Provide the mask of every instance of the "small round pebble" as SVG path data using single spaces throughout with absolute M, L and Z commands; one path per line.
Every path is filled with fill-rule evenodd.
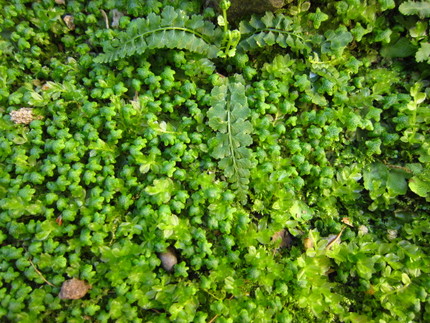
M 164 252 L 159 254 L 159 257 L 162 263 L 162 267 L 167 271 L 172 271 L 174 266 L 178 263 L 177 258 L 175 252 L 173 248 L 169 248 Z

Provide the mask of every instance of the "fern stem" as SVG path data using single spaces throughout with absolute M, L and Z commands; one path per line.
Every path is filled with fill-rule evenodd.
M 256 31 L 254 34 L 258 32 L 276 32 L 282 34 L 288 34 L 294 36 L 303 41 L 305 40 L 304 38 L 296 34 L 291 32 L 278 29 L 272 28 L 264 28 L 266 29 L 261 29 Z
M 234 150 L 232 134 L 231 125 L 231 113 L 230 104 L 226 103 L 228 104 L 227 115 L 227 124 L 228 132 L 229 144 L 230 152 L 232 157 L 234 168 L 236 175 L 238 172 L 238 167 L 236 162 L 236 158 Z
M 223 8 L 222 11 L 224 22 L 224 35 L 226 35 L 227 34 L 229 29 L 228 26 L 227 10 L 228 8 L 227 9 Z

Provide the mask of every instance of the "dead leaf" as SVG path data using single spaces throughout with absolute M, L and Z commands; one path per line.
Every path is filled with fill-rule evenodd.
M 306 238 L 305 238 L 303 243 L 304 243 L 305 250 L 306 249 L 310 249 L 314 247 L 314 243 L 312 239 L 308 237 Z
M 16 124 L 29 124 L 35 119 L 33 113 L 33 109 L 31 108 L 21 108 L 18 110 L 14 110 L 10 112 L 11 121 L 15 123 Z
M 60 227 L 62 225 L 63 221 L 62 216 L 61 215 L 56 218 L 56 222 Z
M 85 296 L 91 287 L 87 282 L 74 278 L 71 279 L 64 282 L 63 283 L 59 294 L 59 298 L 64 299 L 79 299 Z
M 343 217 L 341 221 L 342 222 L 347 225 L 351 227 L 353 227 L 352 223 L 348 217 Z
M 373 295 L 375 294 L 375 290 L 373 286 L 374 285 L 370 285 L 370 288 L 366 291 L 364 292 L 369 295 Z
M 291 245 L 293 240 L 291 235 L 287 229 L 283 229 L 280 231 L 275 233 L 272 237 L 272 241 L 276 242 L 280 241 L 278 248 L 289 248 Z
M 63 18 L 64 21 L 66 25 L 70 30 L 74 30 L 75 29 L 74 18 L 72 15 L 65 15 Z
M 362 225 L 360 225 L 358 229 L 359 236 L 360 235 L 364 235 L 368 233 L 369 231 L 369 230 L 366 226 Z
M 347 226 L 343 226 L 341 230 L 337 235 L 333 235 L 333 234 L 328 236 L 327 240 L 328 242 L 325 248 L 325 249 L 329 249 L 335 244 L 339 244 L 341 241 L 341 239 L 340 239 L 343 232 L 346 227 Z

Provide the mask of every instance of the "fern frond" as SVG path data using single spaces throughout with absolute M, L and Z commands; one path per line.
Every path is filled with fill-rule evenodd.
M 139 18 L 132 21 L 129 25 L 126 31 L 120 34 L 119 38 L 116 42 L 106 44 L 104 48 L 104 53 L 95 58 L 95 62 L 102 63 L 111 62 L 136 54 L 140 54 L 150 49 L 163 48 L 172 48 L 185 49 L 189 51 L 199 53 L 206 57 L 211 58 L 216 57 L 219 50 L 219 43 L 222 37 L 222 31 L 218 29 L 210 22 L 203 20 L 202 16 L 198 15 L 188 16 L 183 10 L 175 10 L 172 6 L 167 6 L 160 15 L 152 13 L 145 18 Z
M 212 157 L 220 160 L 218 166 L 224 170 L 224 174 L 232 184 L 232 188 L 236 190 L 238 198 L 244 204 L 246 201 L 251 165 L 251 150 L 247 147 L 252 144 L 252 139 L 250 134 L 252 131 L 252 124 L 246 120 L 250 115 L 245 92 L 244 79 L 237 75 L 230 78 L 226 78 L 222 80 L 222 84 L 214 87 L 212 91 L 212 106 L 208 111 L 209 126 L 218 133 L 211 140 L 211 146 L 215 147 L 212 152 Z
M 296 50 L 301 50 L 307 48 L 302 37 L 295 33 L 296 27 L 292 19 L 282 14 L 275 15 L 271 12 L 268 12 L 261 18 L 254 16 L 248 21 L 242 21 L 239 26 L 239 30 L 242 35 L 242 38 L 238 45 L 238 50 L 243 51 L 247 51 L 256 49 L 260 47 L 271 46 L 276 44 L 284 48 L 290 47 Z
M 430 1 L 426 0 L 428 1 L 422 1 L 418 2 L 412 1 L 403 2 L 399 7 L 399 11 L 404 15 L 417 15 L 422 19 L 427 18 L 425 17 L 430 17 Z

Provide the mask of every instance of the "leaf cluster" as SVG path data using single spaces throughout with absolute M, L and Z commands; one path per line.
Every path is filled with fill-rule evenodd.
M 238 33 L 250 51 L 235 51 L 238 31 L 219 28 L 206 22 L 215 17 L 211 8 L 201 13 L 199 1 L 127 1 L 119 0 L 11 2 L 1 0 L 0 77 L 0 321 L 121 321 L 320 322 L 429 322 L 429 168 L 430 156 L 428 82 L 424 68 L 412 56 L 427 39 L 427 22 L 416 14 L 404 15 L 392 0 L 296 2 L 281 12 L 255 17 L 242 23 L 244 33 Z M 156 55 L 139 55 L 137 60 L 120 53 L 114 65 L 96 63 L 94 55 L 105 41 L 106 50 L 120 40 L 136 47 L 143 32 L 143 48 Z M 83 298 L 71 301 L 58 298 L 62 283 L 75 277 L 93 286 Z M 28 124 L 14 124 L 10 113 L 26 106 L 36 118 Z M 175 250 L 177 263 L 166 271 L 159 256 L 168 250 Z M 409 47 L 407 56 L 379 55 L 400 40 L 399 47 Z M 272 238 L 281 232 L 288 233 L 290 242 L 284 247 Z M 214 44 L 219 52 L 194 52 L 187 49 Z M 75 30 L 70 29 L 61 18 L 66 13 L 74 17 Z M 172 35 L 191 41 L 182 47 Z M 165 37 L 159 46 L 154 42 Z

